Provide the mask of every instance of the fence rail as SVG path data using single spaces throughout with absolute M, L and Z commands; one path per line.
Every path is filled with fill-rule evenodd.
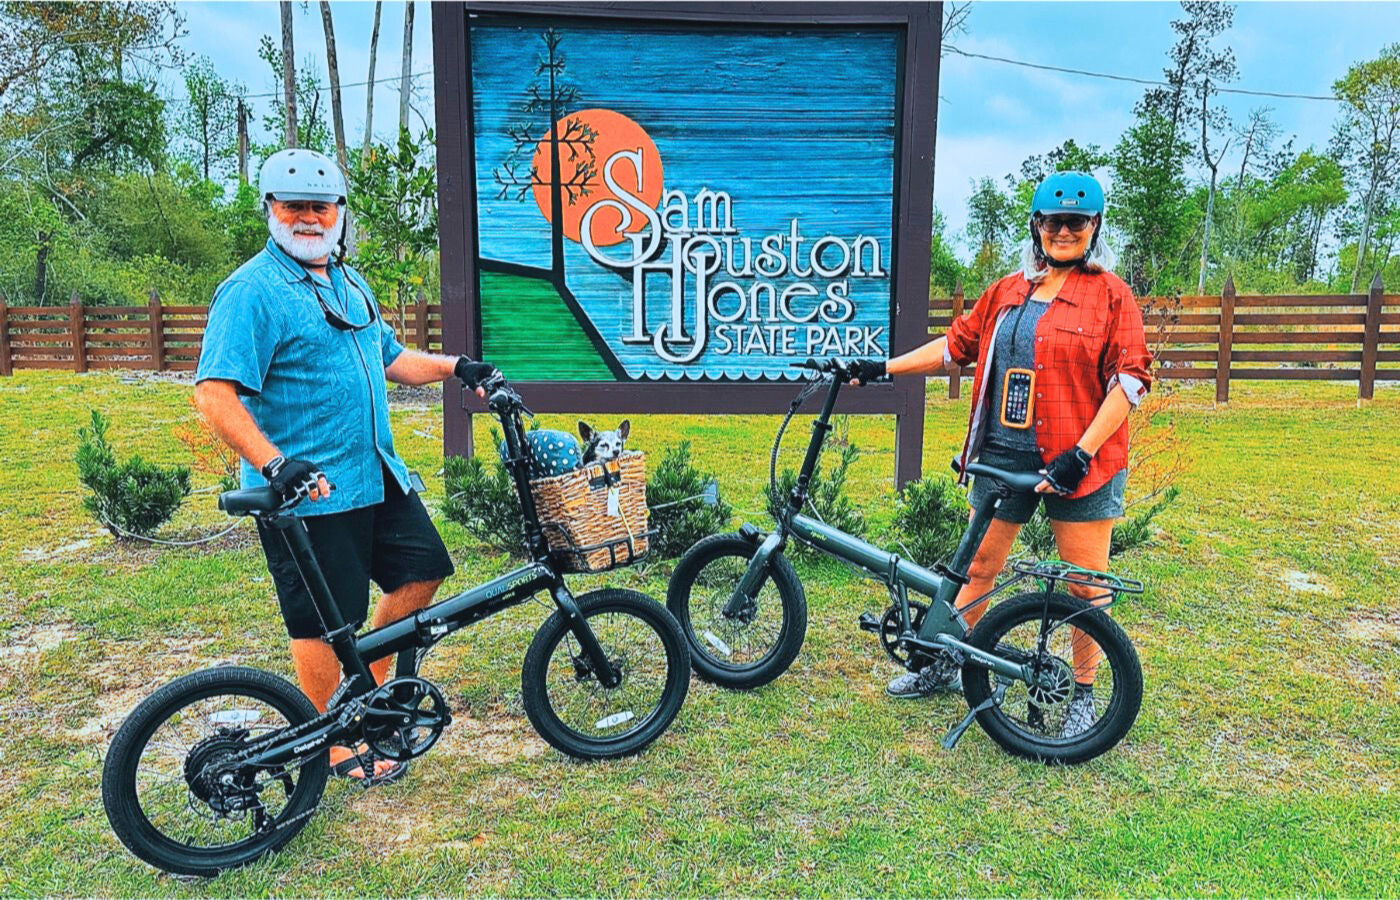
M 1400 295 L 1385 295 L 1378 275 L 1364 295 L 1237 295 L 1232 279 L 1227 279 L 1220 296 L 1139 297 L 1149 342 L 1154 350 L 1156 378 L 1215 380 L 1217 401 L 1227 401 L 1233 380 L 1329 380 L 1356 381 L 1361 399 L 1371 399 L 1376 380 L 1400 380 L 1400 310 Z M 931 336 L 941 334 L 970 306 L 959 285 L 951 298 L 931 298 L 928 323 Z M 948 397 L 959 397 L 962 377 L 973 374 L 973 367 L 954 370 L 949 380 Z
M 1232 380 L 1356 380 L 1361 398 L 1372 398 L 1376 380 L 1400 380 L 1400 295 L 1385 295 L 1378 276 L 1365 295 L 1237 295 L 1229 278 L 1220 296 L 1147 297 L 1139 299 L 1159 378 L 1215 380 L 1218 401 L 1227 401 Z M 197 363 L 207 318 L 207 306 L 163 304 L 154 290 L 145 306 L 84 306 L 75 294 L 67 306 L 8 306 L 0 295 L 0 377 L 19 369 L 57 369 L 81 372 L 99 369 L 193 370 Z M 396 324 L 405 345 L 428 351 L 442 350 L 443 307 L 421 299 L 402 311 L 383 309 L 382 314 Z M 928 328 L 931 335 L 942 334 L 969 306 L 959 286 L 952 297 L 929 300 Z M 972 366 L 952 371 L 947 396 L 958 398 L 963 378 L 973 374 Z

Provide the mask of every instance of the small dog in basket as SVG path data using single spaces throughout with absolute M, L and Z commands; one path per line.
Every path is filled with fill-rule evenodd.
M 578 423 L 579 433 L 584 443 L 582 461 L 584 465 L 596 462 L 606 462 L 616 459 L 624 452 L 625 442 L 630 432 L 630 420 L 623 420 L 615 430 L 607 431 L 597 431 L 581 419 Z

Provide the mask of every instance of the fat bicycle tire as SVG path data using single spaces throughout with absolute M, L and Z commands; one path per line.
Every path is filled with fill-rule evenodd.
M 171 716 L 198 700 L 224 695 L 244 697 L 262 701 L 287 717 L 287 727 L 297 726 L 318 716 L 317 710 L 301 691 L 277 675 L 249 667 L 227 666 L 193 672 L 164 685 L 135 708 L 116 733 L 104 761 L 101 791 L 104 810 L 117 837 L 135 856 L 157 868 L 176 875 L 210 877 L 229 869 L 243 866 L 283 847 L 307 825 L 324 791 L 329 771 L 326 753 L 318 754 L 298 767 L 295 789 L 269 830 L 239 842 L 218 847 L 192 847 L 171 838 L 150 822 L 141 807 L 136 782 L 141 756 L 151 738 Z
M 978 724 L 1001 748 L 1014 755 L 1051 764 L 1077 764 L 1093 759 L 1116 746 L 1133 726 L 1143 697 L 1143 678 L 1138 656 L 1127 633 L 1104 611 L 1069 594 L 1051 593 L 1047 612 L 1052 625 L 1074 616 L 1072 623 L 1098 644 L 1112 673 L 1115 690 L 1109 704 L 1092 729 L 1076 738 L 1036 738 L 1014 725 L 1000 708 L 992 707 L 976 713 Z M 1010 597 L 992 608 L 977 624 L 966 641 L 989 654 L 1006 655 L 998 646 L 1013 628 L 1031 622 L 1039 623 L 1046 608 L 1045 593 L 1033 592 Z M 963 665 L 962 676 L 964 696 L 970 708 L 975 708 L 993 694 L 997 676 L 989 670 L 969 661 Z
M 522 696 L 525 712 L 537 732 L 552 746 L 571 757 L 589 760 L 611 759 L 638 754 L 665 732 L 681 708 L 689 688 L 690 658 L 681 630 L 667 609 L 644 593 L 622 589 L 601 589 L 574 598 L 585 621 L 611 612 L 639 621 L 659 639 L 665 658 L 664 686 L 654 707 L 636 719 L 635 725 L 622 732 L 603 736 L 587 735 L 569 726 L 551 703 L 549 692 L 549 666 L 561 641 L 571 640 L 572 631 L 567 617 L 557 609 L 539 628 L 527 652 L 522 670 Z M 605 654 L 616 664 L 616 648 L 600 637 Z M 624 687 L 628 676 L 628 661 L 622 659 Z
M 726 559 L 742 559 L 746 565 L 755 555 L 757 545 L 737 532 L 708 536 L 694 544 L 680 560 L 669 582 L 667 606 L 680 625 L 690 649 L 692 666 L 699 678 L 729 689 L 746 690 L 766 685 L 786 672 L 801 651 L 807 626 L 807 606 L 804 587 L 785 554 L 776 551 L 770 558 L 765 580 L 771 580 L 778 592 L 783 620 L 777 639 L 770 648 L 758 661 L 737 665 L 725 659 L 696 631 L 691 606 L 694 587 L 706 567 Z

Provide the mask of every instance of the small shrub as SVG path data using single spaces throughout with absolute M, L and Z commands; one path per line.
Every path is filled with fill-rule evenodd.
M 837 430 L 824 446 L 809 483 L 809 504 L 819 518 L 830 526 L 856 536 L 864 535 L 866 528 L 866 518 L 846 494 L 845 487 L 850 467 L 860 452 L 857 446 L 849 442 L 845 417 L 837 421 Z M 786 468 L 779 475 L 775 494 L 769 497 L 769 513 L 776 518 L 797 482 L 797 472 Z M 840 448 L 835 462 L 828 473 L 825 468 L 828 456 L 834 448 Z M 789 545 L 790 552 L 798 553 L 806 551 L 806 547 L 795 542 Z
M 193 412 L 194 425 L 186 424 L 176 426 L 172 433 L 186 448 L 194 460 L 194 471 L 217 477 L 221 491 L 230 491 L 238 488 L 240 462 L 238 454 L 213 432 L 212 427 L 198 408 L 193 395 L 188 402 Z
M 494 459 L 490 468 L 477 457 L 452 457 L 444 459 L 444 481 L 447 496 L 442 506 L 442 512 L 450 520 L 462 525 L 474 538 L 490 547 L 515 555 L 521 555 L 524 545 L 524 528 L 519 499 L 511 477 L 499 457 Z M 492 448 L 499 444 L 499 434 L 493 429 Z
M 1113 557 L 1151 543 L 1157 533 L 1152 524 L 1153 519 L 1177 498 L 1179 491 L 1175 486 L 1167 488 L 1152 504 L 1130 504 L 1128 516 L 1114 526 L 1111 534 L 1109 556 Z M 1038 559 L 1046 559 L 1057 555 L 1055 541 L 1048 517 L 1043 506 L 1038 507 L 1031 519 L 1019 532 L 1018 539 L 1026 553 Z
M 1036 509 L 1030 520 L 1022 527 L 1018 534 L 1018 539 L 1024 551 L 1031 556 L 1040 560 L 1054 558 L 1057 552 L 1054 534 L 1042 503 Z
M 967 527 L 969 507 L 963 493 L 951 478 L 940 476 L 930 476 L 908 484 L 901 490 L 890 530 L 891 541 L 911 556 L 913 561 L 926 567 L 951 558 Z
M 1117 524 L 1113 528 L 1110 545 L 1110 556 L 1115 556 L 1148 544 L 1154 539 L 1156 530 L 1151 524 L 1154 518 L 1176 499 L 1179 493 L 1179 489 L 1172 485 L 1153 504 L 1139 507 L 1138 511 Z
M 651 540 L 650 553 L 659 558 L 677 558 L 700 539 L 727 529 L 733 510 L 718 494 L 717 481 L 713 475 L 700 471 L 691 463 L 690 441 L 685 441 L 668 449 L 648 480 L 646 490 L 647 502 L 652 511 L 650 527 L 658 532 Z M 696 498 L 705 494 L 712 483 L 716 484 L 714 506 Z
M 128 534 L 149 535 L 171 518 L 190 491 L 190 470 L 184 466 L 162 467 L 148 462 L 136 453 L 120 464 L 107 438 L 108 419 L 92 409 L 90 427 L 79 429 L 79 442 L 75 456 L 80 482 L 91 492 L 82 503 L 117 539 L 124 539 Z

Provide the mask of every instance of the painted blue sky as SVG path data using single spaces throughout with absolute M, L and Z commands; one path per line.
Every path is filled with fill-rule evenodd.
M 1015 171 L 1026 155 L 1047 151 L 1067 137 L 1107 146 L 1117 142 L 1143 86 L 1043 71 L 949 55 L 943 61 L 934 202 L 960 232 L 971 178 Z M 1176 3 L 1020 2 L 976 2 L 967 33 L 955 43 L 973 52 L 1144 78 L 1159 78 L 1174 36 L 1168 24 L 1180 11 Z M 1375 56 L 1386 43 L 1400 40 L 1400 2 L 1260 2 L 1239 4 L 1233 30 L 1226 35 L 1241 69 L 1238 87 L 1325 95 L 1351 62 Z M 256 51 L 260 34 L 278 35 L 278 6 L 274 2 L 180 3 L 191 32 L 184 45 L 193 53 L 207 55 L 224 75 L 244 81 L 254 93 L 276 87 Z M 1296 135 L 1298 147 L 1326 143 L 1335 111 L 1328 102 L 1236 96 L 1226 104 L 1241 119 L 1253 106 L 1270 105 L 1286 136 Z M 395 122 L 404 4 L 384 3 L 378 77 L 391 77 L 376 92 L 376 132 L 387 135 Z M 342 81 L 365 81 L 373 3 L 334 2 Z M 317 4 L 294 4 L 298 59 L 313 57 L 324 72 L 324 47 Z M 430 9 L 426 3 L 417 5 L 414 72 L 432 71 Z M 365 87 L 344 89 L 349 134 L 359 136 L 364 119 Z M 418 78 L 414 106 L 432 121 L 432 79 Z M 171 97 L 183 94 L 177 78 L 171 77 L 166 91 Z

